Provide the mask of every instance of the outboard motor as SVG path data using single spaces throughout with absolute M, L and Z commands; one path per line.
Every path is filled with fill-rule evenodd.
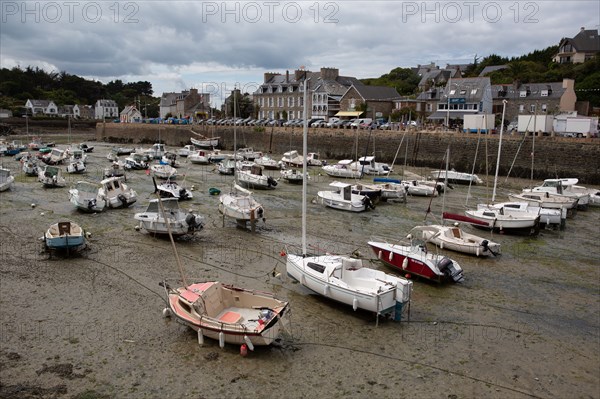
M 192 232 L 197 230 L 201 230 L 203 227 L 202 219 L 200 217 L 196 217 L 193 213 L 190 212 L 186 217 L 185 221 L 188 226 L 188 232 Z
M 461 269 L 450 259 L 445 257 L 438 263 L 438 267 L 440 271 L 457 283 L 462 281 L 464 277 Z
M 375 209 L 375 206 L 369 197 L 365 195 L 362 201 L 364 205 L 365 205 L 367 209 Z
M 187 199 L 187 192 L 185 188 L 180 188 L 179 191 L 179 198 L 180 200 L 185 199 Z
M 278 183 L 277 182 L 273 177 L 269 176 L 267 179 L 268 186 L 271 187 L 271 186 L 273 187 L 277 186 Z
M 87 208 L 90 210 L 91 210 L 95 207 L 97 202 L 96 203 L 96 199 L 93 199 L 89 201 L 88 204 Z
M 122 206 L 126 207 L 128 205 L 126 196 L 123 194 L 119 194 L 117 197 L 122 204 Z

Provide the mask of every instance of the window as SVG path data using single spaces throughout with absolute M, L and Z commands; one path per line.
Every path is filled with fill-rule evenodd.
M 548 95 L 548 90 L 541 90 L 541 97 L 547 97 Z
M 471 90 L 471 95 L 473 95 L 477 94 L 478 89 L 476 88 Z
M 522 98 L 527 96 L 527 91 L 525 90 L 521 90 L 520 93 L 520 97 L 522 97 Z
M 317 264 L 312 262 L 308 262 L 307 265 L 310 268 L 318 272 L 319 273 L 324 273 L 325 269 L 326 268 L 322 265 Z
M 535 104 L 531 104 L 530 107 L 530 112 L 532 112 L 532 113 L 536 112 L 536 106 Z
M 541 110 L 544 112 L 548 111 L 547 110 L 547 104 L 542 104 L 541 106 Z
M 524 112 L 524 105 L 520 104 L 522 105 L 519 105 L 519 111 L 520 113 Z
M 453 89 L 451 90 L 450 90 L 449 94 L 452 95 L 454 95 L 456 91 L 457 90 Z
M 466 93 L 466 89 L 461 89 L 460 91 L 460 95 L 465 95 Z

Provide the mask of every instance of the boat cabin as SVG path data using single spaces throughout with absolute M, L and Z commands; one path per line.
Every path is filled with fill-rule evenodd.
M 344 183 L 340 182 L 334 182 L 330 184 L 330 186 L 336 188 L 335 192 L 339 193 L 342 197 L 345 200 L 349 201 L 351 200 L 352 192 L 352 186 L 349 184 Z

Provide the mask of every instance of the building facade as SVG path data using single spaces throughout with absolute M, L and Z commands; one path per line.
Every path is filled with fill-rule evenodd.
M 206 117 L 210 112 L 210 93 L 199 93 L 197 89 L 193 88 L 188 91 L 183 91 L 179 93 L 167 92 L 162 94 L 159 107 L 159 116 L 164 119 L 169 114 L 174 117 L 179 118 L 187 118 Z
M 559 49 L 553 60 L 557 63 L 582 63 L 593 58 L 597 54 L 600 52 L 600 38 L 598 35 L 598 30 L 586 30 L 583 26 L 574 38 L 563 38 L 559 44 Z
M 115 118 L 119 118 L 118 104 L 113 100 L 105 99 L 101 99 L 96 101 L 94 109 L 95 109 L 95 119 Z

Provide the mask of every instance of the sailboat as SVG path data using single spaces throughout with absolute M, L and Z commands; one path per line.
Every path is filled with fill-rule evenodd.
M 461 222 L 466 222 L 476 227 L 488 229 L 499 230 L 505 232 L 515 232 L 524 231 L 532 235 L 537 235 L 539 232 L 540 216 L 526 212 L 505 212 L 503 207 L 499 208 L 495 206 L 486 204 L 478 204 L 477 208 L 465 211 L 465 216 L 450 214 L 443 215 L 445 218 Z M 501 128 L 500 132 L 496 167 L 492 197 L 491 202 L 493 205 L 495 199 L 499 169 L 504 123 L 504 116 L 507 101 L 504 99 Z
M 255 346 L 264 346 L 272 344 L 279 336 L 283 326 L 283 318 L 288 315 L 289 302 L 275 298 L 273 294 L 230 285 L 217 281 L 198 281 L 188 284 L 176 248 L 169 220 L 167 217 L 165 226 L 174 251 L 181 277 L 181 281 L 176 281 L 173 286 L 167 279 L 159 284 L 164 288 L 167 301 L 167 307 L 163 309 L 163 316 L 168 317 L 174 316 L 180 322 L 196 331 L 199 345 L 203 345 L 205 336 L 218 341 L 222 349 L 226 343 L 240 345 L 240 354 L 245 356 L 248 350 L 254 351 Z M 157 200 L 162 213 L 166 214 L 160 196 Z
M 265 221 L 265 211 L 262 205 L 255 200 L 251 192 L 243 188 L 237 184 L 238 176 L 234 168 L 234 183 L 229 193 L 222 194 L 219 198 L 219 212 L 224 216 L 236 219 L 237 223 L 245 226 L 248 221 L 251 223 L 251 229 L 255 230 L 256 221 L 261 219 Z M 233 128 L 234 134 L 234 154 L 236 154 L 237 139 L 235 123 Z M 236 116 L 236 94 L 235 89 L 233 93 L 234 109 L 234 120 Z
M 464 231 L 456 224 L 453 226 L 433 224 L 431 225 L 417 226 L 411 230 L 410 234 L 414 235 L 420 233 L 423 239 L 434 244 L 442 249 L 447 249 L 458 252 L 479 256 L 499 255 L 500 251 L 500 244 L 492 241 Z M 450 152 L 449 146 L 446 152 L 446 169 L 448 168 Z M 444 192 L 442 203 L 442 217 L 443 219 L 445 204 L 445 194 Z M 447 179 L 443 182 L 447 185 Z
M 292 254 L 287 251 L 286 268 L 287 274 L 297 280 L 302 285 L 323 296 L 350 306 L 355 310 L 361 309 L 373 312 L 378 316 L 383 315 L 393 315 L 395 320 L 400 321 L 404 307 L 410 304 L 412 288 L 412 282 L 406 279 L 387 274 L 381 271 L 365 267 L 362 260 L 351 256 L 327 254 L 323 255 L 308 255 L 306 248 L 306 215 L 307 181 L 303 178 L 302 193 L 302 252 L 298 254 Z M 305 117 L 303 135 L 303 175 L 307 170 L 307 141 L 308 123 Z M 307 91 L 305 78 L 304 85 L 304 116 L 308 113 L 306 96 Z

